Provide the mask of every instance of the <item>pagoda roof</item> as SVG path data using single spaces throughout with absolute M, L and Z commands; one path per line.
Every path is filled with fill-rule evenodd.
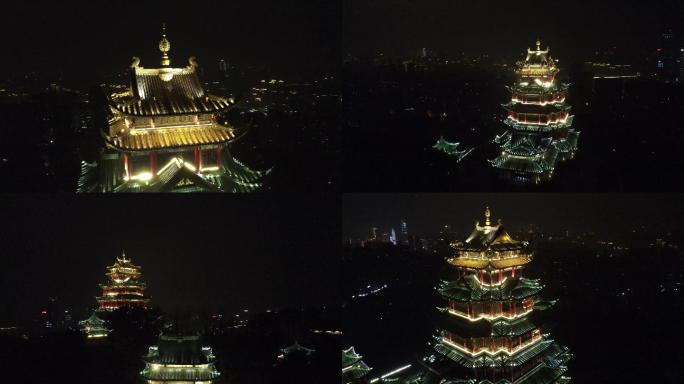
M 79 324 L 84 325 L 96 325 L 100 326 L 104 324 L 105 322 L 106 321 L 97 316 L 97 315 L 94 311 L 89 318 L 85 319 L 86 320 L 79 321 Z
M 126 257 L 125 251 L 123 251 L 121 257 L 116 257 L 116 262 L 112 265 L 107 267 L 107 269 L 129 268 L 134 269 L 140 269 L 141 267 L 132 263 L 132 259 Z
M 193 365 L 201 365 L 213 363 L 215 359 L 210 353 L 204 353 L 198 336 L 171 336 L 161 335 L 156 349 L 151 348 L 147 355 L 142 358 L 145 362 L 153 364 Z
M 543 287 L 538 280 L 527 279 L 518 277 L 512 278 L 508 277 L 501 285 L 495 286 L 487 286 L 479 283 L 475 274 L 470 274 L 456 281 L 443 282 L 438 289 L 441 295 L 446 298 L 462 302 L 499 300 L 518 299 L 523 299 L 534 295 L 541 291 Z
M 571 152 L 577 150 L 577 146 L 578 138 L 580 133 L 572 129 L 568 132 L 568 136 L 566 138 L 554 141 L 553 144 L 559 152 L 564 153 Z
M 522 249 L 526 247 L 528 243 L 514 240 L 506 231 L 500 221 L 495 225 L 491 225 L 489 207 L 485 212 L 485 225 L 481 227 L 478 221 L 475 225 L 475 227 L 467 239 L 463 242 L 457 242 L 450 245 L 458 251 L 473 251 L 498 250 L 502 251 L 509 250 Z
M 506 110 L 510 112 L 528 114 L 549 115 L 555 113 L 566 112 L 570 111 L 571 107 L 567 104 L 559 103 L 542 105 L 532 104 L 527 104 L 510 102 L 502 105 Z
M 558 151 L 553 145 L 542 152 L 538 152 L 538 149 L 531 148 L 527 146 L 518 145 L 505 148 L 504 153 L 495 159 L 489 162 L 497 168 L 515 172 L 533 174 L 545 174 L 554 170 L 557 158 Z
M 464 338 L 512 337 L 526 334 L 538 328 L 535 324 L 534 319 L 542 316 L 536 310 L 522 317 L 513 320 L 501 318 L 495 320 L 481 321 L 470 321 L 466 319 L 456 318 L 448 312 L 448 308 L 438 308 L 438 312 L 434 321 L 434 325 L 438 331 L 446 331 Z
M 372 369 L 372 368 L 367 365 L 362 361 L 360 361 L 350 365 L 352 366 L 343 367 L 342 375 L 345 383 L 349 382 L 349 381 L 358 379 L 363 377 L 367 375 Z
M 528 48 L 526 57 L 525 61 L 520 63 L 521 65 L 528 66 L 542 67 L 555 68 L 556 61 L 551 57 L 550 52 L 550 48 L 542 49 L 541 46 L 541 41 L 537 39 L 536 45 L 536 49 L 532 49 Z
M 108 144 L 118 150 L 131 151 L 139 151 L 144 152 L 153 150 L 223 144 L 232 140 L 237 136 L 234 128 L 215 123 L 209 125 L 199 125 L 191 124 L 169 128 L 148 129 L 131 131 L 121 135 L 113 136 L 103 133 L 105 139 Z
M 570 84 L 566 83 L 560 83 L 554 82 L 552 86 L 548 87 L 541 86 L 533 82 L 525 85 L 519 83 L 515 83 L 512 85 L 507 85 L 506 88 L 512 93 L 522 94 L 527 95 L 553 95 L 562 94 L 566 93 L 569 88 Z
M 299 352 L 303 352 L 307 354 L 308 355 L 316 351 L 314 350 L 316 349 L 307 348 L 303 346 L 297 341 L 295 341 L 295 343 L 287 347 L 280 349 L 282 353 L 287 354 Z
M 217 379 L 220 375 L 218 371 L 213 367 L 209 368 L 195 368 L 173 369 L 167 369 L 163 368 L 157 369 L 150 369 L 146 368 L 141 372 L 141 376 L 147 380 L 154 382 L 188 382 L 192 383 L 199 382 L 204 382 L 208 383 L 212 380 Z
M 127 181 L 117 188 L 115 192 L 152 192 L 156 193 L 173 192 L 177 191 L 182 192 L 186 191 L 199 192 L 223 192 L 220 188 L 210 181 L 199 175 L 192 169 L 180 158 L 176 158 L 169 163 L 146 185 L 141 185 L 138 181 L 132 180 Z
M 355 351 L 353 346 L 351 346 L 351 347 L 345 350 L 344 348 L 342 351 L 342 368 L 344 368 L 353 364 L 361 360 L 362 356 Z
M 542 340 L 510 356 L 502 351 L 493 356 L 487 354 L 483 354 L 478 356 L 473 356 L 458 349 L 451 347 L 440 342 L 435 344 L 435 350 L 446 357 L 467 368 L 474 368 L 490 366 L 520 366 L 535 357 L 543 353 L 545 356 L 552 355 L 554 350 L 546 351 L 552 346 L 557 344 L 552 340 Z
M 128 92 L 110 95 L 110 103 L 112 107 L 124 114 L 134 116 L 160 116 L 220 112 L 234 105 L 234 100 L 206 94 L 197 74 L 197 63 L 194 57 L 189 58 L 189 65 L 185 67 L 171 67 L 171 61 L 168 55 L 171 45 L 165 33 L 159 47 L 162 54 L 161 67 L 157 68 L 145 68 L 140 66 L 140 58 L 134 57 L 131 66 L 131 82 Z

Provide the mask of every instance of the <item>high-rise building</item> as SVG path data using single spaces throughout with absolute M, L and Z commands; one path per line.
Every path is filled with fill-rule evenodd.
M 121 257 L 117 257 L 116 262 L 112 265 L 107 267 L 107 276 L 109 281 L 100 285 L 102 289 L 102 296 L 96 298 L 99 306 L 98 311 L 113 311 L 120 308 L 147 308 L 149 300 L 144 293 L 147 284 L 140 281 L 141 275 L 141 267 L 133 264 L 131 260 L 123 252 Z
M 342 350 L 342 360 L 341 364 L 342 370 L 342 384 L 350 384 L 361 383 L 363 378 L 367 376 L 372 369 L 365 364 L 362 359 L 362 356 L 356 353 L 353 346 L 345 350 Z
M 503 171 L 505 176 L 512 176 L 515 180 L 536 182 L 551 178 L 558 160 L 573 157 L 576 150 L 579 133 L 572 128 L 573 117 L 570 113 L 571 108 L 565 101 L 569 85 L 556 83 L 556 76 L 559 71 L 556 60 L 551 57 L 549 48 L 541 49 L 541 42 L 537 41 L 535 50 L 528 49 L 526 59 L 517 63 L 516 73 L 517 77 L 516 83 L 507 88 L 512 94 L 511 102 L 503 105 L 507 112 L 507 117 L 504 121 L 508 128 L 502 135 L 497 135 L 493 141 L 501 147 L 501 155 L 490 161 L 493 166 Z
M 400 231 L 401 235 L 405 237 L 409 236 L 408 235 L 408 228 L 407 223 L 405 220 L 401 220 Z
M 210 384 L 215 382 L 220 375 L 215 366 L 216 359 L 211 348 L 200 344 L 199 336 L 172 336 L 161 335 L 157 345 L 149 347 L 148 353 L 142 358 L 146 365 L 140 374 L 147 384 L 178 383 L 196 383 Z
M 683 83 L 684 83 L 684 48 L 680 48 L 679 68 L 679 71 L 678 82 Z
M 226 61 L 227 60 L 221 59 L 219 62 L 219 72 L 224 73 L 226 73 L 228 69 L 228 65 Z
M 678 65 L 681 49 L 678 45 L 675 35 L 670 29 L 661 34 L 658 42 L 658 46 L 655 51 L 654 73 L 657 80 L 668 83 L 676 81 L 679 76 L 680 66 Z
M 532 261 L 533 251 L 528 242 L 515 240 L 507 232 L 500 221 L 494 225 L 491 221 L 490 209 L 486 208 L 484 226 L 478 222 L 469 237 L 464 241 L 451 244 L 456 253 L 446 261 L 454 268 L 453 278 L 441 282 L 437 290 L 446 303 L 440 310 L 440 318 L 433 348 L 437 353 L 428 364 L 445 379 L 439 382 L 496 383 L 567 383 L 570 379 L 565 376 L 567 362 L 571 357 L 569 350 L 555 342 L 530 320 L 532 313 L 549 307 L 553 304 L 540 298 L 539 294 L 543 287 L 539 280 L 524 277 L 525 266 Z
M 229 146 L 245 133 L 246 128 L 239 128 L 228 122 L 225 113 L 234 106 L 234 98 L 225 98 L 206 93 L 198 76 L 198 65 L 196 59 L 190 57 L 188 67 L 172 67 L 169 55 L 171 44 L 164 30 L 159 46 L 161 61 L 159 68 L 143 68 L 138 58 L 134 58 L 130 68 L 130 85 L 126 90 L 110 94 L 107 98 L 107 124 L 102 132 L 105 148 L 98 163 L 82 163 L 78 192 L 247 192 L 260 188 L 265 173 L 253 170 L 231 156 Z
M 393 245 L 397 245 L 397 237 L 394 227 L 393 229 L 392 227 L 390 236 L 389 238 L 389 242 L 393 244 Z

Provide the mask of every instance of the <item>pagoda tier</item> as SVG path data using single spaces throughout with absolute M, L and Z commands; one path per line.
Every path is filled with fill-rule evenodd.
M 149 347 L 148 354 L 142 358 L 146 365 L 140 373 L 141 377 L 148 383 L 204 383 L 208 384 L 213 383 L 219 378 L 220 374 L 215 367 L 215 358 L 210 347 L 202 346 L 198 336 L 169 336 L 161 335 L 157 345 Z
M 368 374 L 372 369 L 365 364 L 362 360 L 362 356 L 355 351 L 353 346 L 349 348 L 342 350 L 342 358 L 341 362 L 342 372 L 342 384 L 356 383 Z
M 190 58 L 187 67 L 172 67 L 168 54 L 171 47 L 165 31 L 159 45 L 162 56 L 160 68 L 145 68 L 140 65 L 140 60 L 134 56 L 130 69 L 130 83 L 127 90 L 113 93 L 107 97 L 107 125 L 101 132 L 106 147 L 99 163 L 82 164 L 78 192 L 250 192 L 261 187 L 263 177 L 269 173 L 252 170 L 232 157 L 228 147 L 245 133 L 245 129 L 239 129 L 227 121 L 224 114 L 235 105 L 235 100 L 206 93 L 198 76 L 198 64 L 194 58 Z
M 573 120 L 570 106 L 565 103 L 569 85 L 557 83 L 556 76 L 559 71 L 556 60 L 551 57 L 548 48 L 542 51 L 541 44 L 538 40 L 536 50 L 528 49 L 526 59 L 517 63 L 516 73 L 517 79 L 515 84 L 507 87 L 512 96 L 510 102 L 502 105 L 507 113 L 504 122 L 507 127 L 505 134 L 496 137 L 494 142 L 501 147 L 501 154 L 490 162 L 494 167 L 503 171 L 508 175 L 524 181 L 537 181 L 550 179 L 558 161 L 573 157 L 576 150 L 579 133 L 572 128 Z
M 102 288 L 102 296 L 97 297 L 98 306 L 100 311 L 112 311 L 121 308 L 147 308 L 149 300 L 144 293 L 146 286 L 143 282 L 139 281 L 141 275 L 140 271 L 141 267 L 133 264 L 129 258 L 123 253 L 121 257 L 117 257 L 116 262 L 112 265 L 107 267 L 107 271 L 108 282 L 99 286 Z
M 454 256 L 447 258 L 447 262 L 455 268 L 454 279 L 441 281 L 437 288 L 446 305 L 440 308 L 433 345 L 438 357 L 433 359 L 431 370 L 438 371 L 444 381 L 476 383 L 559 383 L 569 380 L 563 375 L 567 369 L 565 365 L 572 355 L 567 350 L 548 338 L 532 320 L 535 312 L 549 305 L 538 297 L 543 287 L 539 280 L 523 277 L 524 268 L 532 261 L 533 251 L 528 242 L 515 240 L 505 229 L 500 220 L 493 226 L 489 208 L 486 208 L 484 226 L 478 222 L 468 238 L 451 245 L 455 252 Z

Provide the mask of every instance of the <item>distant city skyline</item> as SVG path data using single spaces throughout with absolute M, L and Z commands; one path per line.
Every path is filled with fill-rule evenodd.
M 455 231 L 470 231 L 473 217 L 483 221 L 484 207 L 489 206 L 494 220 L 502 219 L 509 229 L 534 223 L 549 232 L 559 232 L 568 229 L 574 231 L 595 231 L 609 237 L 620 236 L 635 228 L 648 224 L 661 231 L 682 235 L 681 229 L 677 227 L 678 218 L 684 214 L 684 209 L 679 207 L 679 197 L 665 194 L 644 195 L 582 194 L 537 194 L 533 193 L 467 194 L 378 194 L 344 194 L 343 199 L 343 240 L 367 238 L 371 227 L 379 227 L 379 233 L 389 232 L 393 228 L 399 228 L 401 220 L 406 220 L 411 236 L 424 236 L 437 234 L 443 225 L 451 225 Z
M 413 51 L 417 55 L 423 47 L 453 56 L 459 52 L 488 54 L 495 58 L 518 56 L 516 48 L 522 44 L 533 45 L 536 38 L 541 38 L 544 45 L 548 45 L 568 63 L 579 57 L 586 57 L 595 52 L 616 47 L 624 54 L 640 53 L 640 49 L 656 49 L 650 46 L 665 30 L 673 29 L 677 35 L 684 19 L 684 4 L 678 1 L 662 0 L 652 2 L 611 0 L 599 2 L 577 1 L 560 3 L 551 10 L 546 3 L 534 0 L 523 0 L 515 2 L 486 1 L 454 2 L 436 0 L 420 1 L 403 0 L 399 1 L 382 0 L 370 2 L 354 0 L 346 0 L 344 4 L 343 35 L 343 49 L 345 54 L 360 55 L 370 55 L 382 52 L 388 55 L 406 55 Z
M 224 59 L 234 65 L 263 67 L 274 71 L 303 73 L 333 71 L 339 63 L 339 44 L 329 44 L 340 39 L 337 7 L 334 3 L 300 2 L 296 8 L 274 0 L 262 0 L 251 2 L 210 2 L 199 6 L 183 5 L 155 0 L 137 4 L 133 7 L 125 2 L 94 3 L 81 0 L 71 0 L 59 3 L 40 0 L 29 2 L 10 2 L 5 7 L 5 14 L 12 15 L 0 28 L 3 36 L 14 36 L 5 40 L 6 59 L 0 64 L 0 70 L 6 74 L 27 74 L 33 72 L 62 77 L 66 83 L 79 82 L 97 84 L 111 74 L 119 74 L 127 68 L 133 55 L 141 58 L 141 65 L 149 67 L 158 64 L 156 43 L 163 23 L 167 25 L 168 33 L 173 42 L 171 57 L 173 62 L 186 64 L 189 56 L 196 56 L 200 64 L 210 70 L 218 69 L 219 59 Z

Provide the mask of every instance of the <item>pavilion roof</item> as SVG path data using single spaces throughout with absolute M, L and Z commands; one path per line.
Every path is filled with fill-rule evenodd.
M 106 321 L 97 316 L 98 315 L 94 312 L 93 312 L 90 317 L 86 319 L 79 322 L 79 324 L 84 325 L 103 325 Z
M 156 349 L 150 349 L 147 355 L 143 357 L 144 361 L 148 363 L 157 364 L 190 365 L 201 365 L 213 363 L 214 359 L 212 354 L 204 352 L 198 336 L 168 336 L 162 335 L 159 339 L 158 344 Z
M 361 360 L 362 356 L 355 351 L 353 346 L 351 346 L 351 347 L 345 350 L 344 348 L 342 351 L 342 356 L 341 354 L 342 362 L 342 366 L 343 368 L 351 365 Z
M 138 181 L 132 180 L 127 181 L 117 188 L 116 192 L 152 192 L 159 193 L 191 190 L 194 192 L 222 192 L 222 190 L 216 185 L 202 176 L 198 175 L 194 170 L 190 169 L 182 159 L 176 158 L 160 171 L 148 184 L 142 185 Z
M 484 227 L 480 225 L 479 222 L 475 224 L 475 227 L 467 239 L 463 242 L 452 243 L 450 246 L 458 251 L 471 251 L 500 250 L 504 251 L 507 250 L 521 249 L 526 247 L 527 243 L 514 240 L 506 231 L 500 221 L 495 225 L 491 225 L 489 217 L 489 209 L 487 208 L 485 214 L 486 218 Z
M 205 113 L 216 113 L 229 108 L 234 104 L 234 100 L 206 94 L 197 74 L 197 63 L 194 57 L 189 58 L 189 65 L 185 67 L 171 67 L 171 61 L 168 55 L 171 45 L 164 32 L 159 48 L 162 53 L 161 68 L 145 68 L 140 66 L 140 58 L 134 57 L 131 66 L 131 82 L 128 92 L 110 95 L 110 103 L 113 108 L 127 115 L 138 116 L 160 116 Z

